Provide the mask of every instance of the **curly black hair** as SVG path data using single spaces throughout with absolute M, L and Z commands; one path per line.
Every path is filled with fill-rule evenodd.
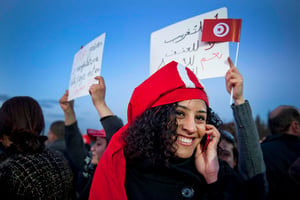
M 125 157 L 130 160 L 141 159 L 148 159 L 152 164 L 157 165 L 168 165 L 170 160 L 175 157 L 176 147 L 173 145 L 177 138 L 176 129 L 177 131 L 176 109 L 177 103 L 173 104 L 169 104 L 147 109 L 146 111 L 133 122 L 123 134 L 123 138 L 126 144 L 124 151 Z M 222 122 L 219 117 L 209 108 L 207 110 L 207 122 L 216 126 L 219 126 Z
M 176 131 L 177 127 L 176 118 L 176 108 L 173 104 L 169 104 L 148 109 L 130 125 L 128 129 L 124 132 L 123 137 L 126 144 L 124 151 L 125 155 L 127 159 L 137 159 L 146 158 L 150 160 L 153 164 L 167 164 L 169 159 L 173 157 L 176 150 L 173 145 L 176 138 Z
M 208 109 L 207 116 L 207 123 L 210 124 L 214 125 L 217 129 L 221 129 L 219 128 L 223 126 L 223 122 L 216 112 L 214 111 L 209 107 Z

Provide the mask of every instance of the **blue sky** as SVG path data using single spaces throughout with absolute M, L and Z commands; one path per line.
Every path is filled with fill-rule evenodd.
M 268 112 L 283 103 L 300 107 L 300 94 L 299 90 L 300 60 L 300 18 L 298 13 L 300 4 L 298 0 L 202 0 L 157 0 L 145 1 L 129 0 L 125 1 L 117 0 L 106 1 L 96 0 L 75 1 L 68 0 L 58 1 L 32 0 L 28 1 L 12 0 L 0 0 L 0 104 L 8 98 L 21 95 L 31 96 L 39 101 L 43 109 L 46 122 L 46 134 L 50 123 L 55 120 L 64 119 L 62 111 L 59 106 L 58 101 L 68 87 L 74 56 L 81 46 L 86 44 L 101 34 L 106 32 L 101 74 L 105 79 L 107 87 L 106 100 L 113 112 L 118 115 L 126 122 L 127 106 L 133 89 L 149 76 L 150 51 L 150 37 L 151 33 L 174 23 L 223 7 L 228 7 L 228 18 L 239 18 L 243 20 L 237 66 L 244 76 L 245 87 L 244 96 L 249 100 L 252 107 L 254 118 L 258 115 L 265 121 Z M 224 78 L 203 79 L 212 107 L 226 123 L 233 119 L 229 103 L 230 97 L 225 90 Z M 90 96 L 86 96 L 75 99 L 75 109 L 80 129 L 84 134 L 87 128 L 101 128 L 98 115 L 92 104 Z M 230 51 L 234 51 L 236 46 L 230 44 Z M 231 58 L 235 59 L 235 54 L 231 53 Z

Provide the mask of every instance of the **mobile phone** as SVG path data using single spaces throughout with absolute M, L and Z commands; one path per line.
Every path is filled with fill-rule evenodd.
M 207 147 L 210 140 L 210 135 L 206 134 L 205 134 L 200 142 L 201 144 L 202 151 L 205 151 Z

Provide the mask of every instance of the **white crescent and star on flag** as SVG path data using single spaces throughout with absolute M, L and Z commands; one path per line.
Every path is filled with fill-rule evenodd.
M 219 23 L 214 26 L 213 31 L 214 35 L 218 37 L 222 37 L 226 36 L 229 32 L 230 29 L 228 24 L 224 23 Z

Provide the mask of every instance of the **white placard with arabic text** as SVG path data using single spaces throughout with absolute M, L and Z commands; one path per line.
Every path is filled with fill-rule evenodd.
M 229 67 L 227 60 L 229 56 L 229 42 L 210 43 L 206 42 L 201 42 L 203 24 L 203 20 L 206 19 L 227 18 L 227 8 L 224 7 L 219 9 L 203 14 L 181 21 L 156 31 L 151 34 L 150 66 L 150 75 L 166 64 L 174 60 L 179 63 L 190 68 L 195 73 L 199 79 L 211 78 L 224 76 Z
M 92 84 L 97 83 L 97 80 L 93 79 L 101 73 L 101 68 L 103 52 L 105 37 L 105 33 L 104 33 L 98 37 L 79 50 L 74 57 L 73 64 L 69 86 L 69 92 L 68 101 L 79 97 L 84 96 L 89 94 L 89 88 Z

